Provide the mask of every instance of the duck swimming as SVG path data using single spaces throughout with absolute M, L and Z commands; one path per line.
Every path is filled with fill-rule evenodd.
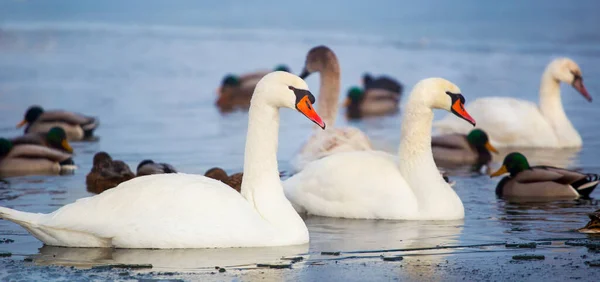
M 240 193 L 241 189 L 243 176 L 243 173 L 235 173 L 229 176 L 223 169 L 216 167 L 210 169 L 205 172 L 205 176 L 214 179 L 218 180 L 226 184 Z
M 509 172 L 511 174 L 503 178 L 498 184 L 496 190 L 496 195 L 503 197 L 508 197 L 563 198 L 571 198 L 588 197 L 599 183 L 600 177 L 598 174 L 586 174 L 575 171 L 548 166 L 530 166 L 525 156 L 517 152 L 513 152 L 506 156 L 500 169 L 492 174 L 491 177 L 499 176 Z
M 46 133 L 54 127 L 61 127 L 65 132 L 68 140 L 73 141 L 80 141 L 86 139 L 92 138 L 94 130 L 100 125 L 96 118 L 84 116 L 80 114 L 60 110 L 46 111 L 40 106 L 31 106 L 26 112 L 24 119 L 17 126 L 18 129 L 26 124 L 25 133 Z
M 7 176 L 43 175 L 54 175 L 71 173 L 76 168 L 70 154 L 43 146 L 29 144 L 15 145 L 9 140 L 4 138 L 0 138 L 0 176 Z
M 484 130 L 489 135 L 490 141 L 495 147 L 557 148 L 577 148 L 582 146 L 582 139 L 567 117 L 562 104 L 560 86 L 561 81 L 569 84 L 591 103 L 592 98 L 588 93 L 583 83 L 583 76 L 580 68 L 573 60 L 566 58 L 560 58 L 552 61 L 547 67 L 542 76 L 539 94 L 539 105 L 524 100 L 507 97 L 489 97 L 477 99 L 465 107 L 478 121 L 478 127 Z M 447 117 L 434 124 L 440 134 L 460 133 L 465 134 L 471 129 Z
M 374 150 L 347 152 L 334 154 L 307 164 L 304 170 L 284 181 L 284 192 L 298 212 L 321 216 L 360 219 L 425 220 L 451 220 L 464 218 L 464 208 L 461 200 L 441 175 L 434 162 L 431 149 L 431 127 L 434 109 L 445 109 L 475 126 L 475 122 L 463 108 L 464 99 L 459 88 L 449 81 L 439 78 L 430 78 L 421 81 L 414 86 L 403 114 L 400 145 L 397 156 Z
M 177 171 L 174 167 L 169 164 L 163 163 L 156 163 L 153 161 L 148 159 L 141 162 L 140 162 L 137 168 L 137 176 L 151 175 L 154 174 L 173 173 L 177 173 Z
M 494 153 L 499 153 L 490 143 L 487 135 L 482 129 L 474 129 L 466 135 L 460 134 L 453 134 L 433 136 L 431 141 L 433 156 L 435 161 L 438 166 L 474 165 L 478 167 L 485 165 L 489 165 L 492 159 L 490 151 Z
M 218 98 L 215 104 L 219 108 L 221 112 L 228 112 L 237 109 L 248 109 L 250 105 L 250 101 L 254 90 L 258 82 L 262 77 L 271 71 L 257 71 L 255 72 L 248 73 L 240 75 L 229 74 L 225 76 L 219 89 L 217 90 Z M 275 67 L 273 71 L 283 71 L 288 72 L 291 70 L 285 65 L 282 64 Z
M 363 74 L 362 80 L 363 84 L 363 89 L 367 90 L 374 89 L 381 89 L 389 91 L 395 93 L 399 96 L 402 94 L 403 86 L 400 82 L 388 76 L 373 77 L 370 73 L 367 72 Z
M 322 128 L 326 126 L 313 108 L 314 96 L 309 92 L 307 84 L 299 77 L 286 72 L 273 72 L 263 77 L 256 86 L 249 111 L 248 131 L 244 159 L 244 175 L 240 194 L 221 182 L 204 176 L 178 173 L 152 175 L 137 177 L 103 193 L 68 204 L 49 214 L 23 212 L 0 206 L 0 217 L 20 225 L 45 244 L 53 246 L 75 247 L 130 248 L 220 248 L 282 246 L 306 244 L 309 240 L 308 230 L 304 222 L 284 196 L 277 166 L 277 151 L 279 120 L 279 108 L 288 108 L 298 111 Z
M 320 92 L 318 96 L 318 106 L 323 119 L 329 127 L 324 131 L 317 127 L 313 130 L 313 134 L 308 139 L 302 146 L 290 162 L 294 171 L 301 171 L 307 163 L 329 155 L 341 152 L 372 149 L 370 140 L 362 131 L 354 127 L 335 127 L 335 123 L 338 110 L 338 100 L 340 93 L 340 66 L 336 55 L 331 49 L 325 46 L 318 46 L 311 49 L 307 54 L 304 67 L 300 77 L 304 79 L 313 73 L 318 72 L 320 75 Z
M 60 127 L 53 127 L 46 133 L 36 132 L 28 133 L 24 135 L 11 139 L 12 144 L 14 145 L 29 144 L 45 146 L 54 149 L 60 150 L 69 153 L 73 153 L 73 150 L 68 141 L 65 131 Z
M 379 116 L 397 113 L 400 99 L 400 95 L 394 92 L 384 89 L 373 88 L 364 90 L 358 87 L 353 87 L 348 90 L 347 98 L 344 103 L 346 110 L 346 116 L 350 119 L 358 119 L 371 116 Z
M 135 177 L 135 175 L 131 170 L 127 164 L 120 160 L 113 160 L 109 154 L 105 152 L 99 152 L 94 155 L 93 162 L 93 167 L 86 177 L 86 181 L 87 191 L 92 193 L 99 194 L 109 189 L 116 187 L 121 183 L 129 180 Z

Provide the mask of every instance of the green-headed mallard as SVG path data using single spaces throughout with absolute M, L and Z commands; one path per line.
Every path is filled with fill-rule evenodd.
M 579 232 L 584 233 L 589 233 L 596 234 L 600 233 L 600 209 L 592 213 L 588 214 L 590 221 L 583 227 L 578 229 Z
M 441 166 L 472 165 L 482 166 L 483 165 L 488 165 L 492 158 L 490 152 L 499 153 L 490 143 L 487 135 L 482 129 L 473 129 L 468 135 L 458 134 L 453 134 L 434 136 L 432 138 L 432 153 L 437 165 Z
M 245 109 L 249 108 L 251 98 L 255 87 L 259 80 L 265 75 L 272 71 L 257 71 L 241 75 L 228 74 L 224 78 L 221 85 L 217 91 L 218 97 L 215 105 L 223 112 L 228 112 L 239 108 L 241 109 Z M 275 67 L 273 71 L 283 71 L 290 72 L 289 68 L 285 65 L 282 64 Z
M 153 161 L 148 159 L 141 162 L 140 162 L 137 168 L 137 176 L 141 176 L 154 174 L 173 173 L 177 173 L 176 169 L 172 166 L 168 164 L 164 163 L 156 163 Z
M 113 160 L 109 154 L 105 152 L 99 152 L 94 155 L 93 162 L 93 167 L 86 177 L 86 181 L 87 191 L 98 194 L 115 187 L 121 183 L 135 177 L 135 174 L 131 170 L 127 164 L 119 160 Z
M 383 89 L 374 89 L 364 90 L 358 87 L 353 87 L 349 89 L 344 105 L 347 109 L 346 114 L 349 119 L 359 119 L 364 117 L 385 115 L 395 113 L 398 111 L 399 97 L 396 93 Z
M 12 144 L 15 145 L 27 144 L 40 145 L 59 150 L 64 151 L 68 153 L 73 153 L 73 150 L 68 141 L 65 131 L 60 127 L 52 127 L 47 133 L 37 132 L 33 132 L 11 139 Z
M 570 170 L 548 166 L 530 166 L 525 156 L 518 152 L 514 152 L 507 155 L 504 160 L 502 167 L 491 175 L 491 177 L 499 176 L 508 172 L 510 175 L 503 178 L 497 185 L 496 192 L 497 196 L 510 197 L 536 197 L 540 198 L 559 197 L 571 197 L 576 198 L 581 196 L 588 197 L 598 184 L 599 180 L 599 175 L 595 174 L 586 174 Z
M 205 176 L 218 180 L 226 184 L 234 189 L 239 192 L 241 191 L 241 186 L 243 177 L 243 173 L 235 173 L 231 175 L 228 175 L 223 169 L 216 167 L 215 167 L 206 171 Z
M 59 110 L 46 111 L 40 106 L 32 106 L 26 111 L 24 119 L 17 126 L 18 128 L 28 124 L 25 129 L 25 133 L 45 133 L 54 127 L 62 127 L 66 133 L 68 140 L 77 141 L 92 138 L 94 130 L 98 127 L 99 124 L 96 118 L 84 116 L 80 114 Z
M 362 83 L 363 81 L 363 87 L 365 90 L 376 89 L 383 89 L 397 94 L 401 96 L 403 88 L 402 84 L 393 78 L 386 76 L 373 77 L 369 72 L 363 74 Z
M 71 155 L 64 152 L 43 146 L 29 144 L 17 145 L 13 145 L 11 141 L 4 138 L 0 138 L 0 175 L 7 176 L 42 175 L 51 175 L 71 173 L 75 168 Z

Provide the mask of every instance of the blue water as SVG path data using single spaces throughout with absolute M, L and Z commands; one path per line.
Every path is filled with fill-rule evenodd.
M 74 144 L 78 169 L 74 176 L 10 178 L 11 186 L 0 190 L 0 205 L 33 212 L 47 212 L 86 196 L 84 180 L 95 152 L 103 150 L 133 166 L 143 159 L 149 158 L 170 163 L 183 172 L 200 173 L 213 166 L 221 166 L 232 172 L 242 169 L 247 114 L 242 111 L 222 116 L 214 107 L 215 91 L 224 74 L 267 68 L 286 62 L 294 72 L 300 72 L 307 50 L 319 44 L 326 44 L 336 52 L 342 68 L 342 89 L 357 84 L 363 71 L 393 75 L 409 87 L 425 77 L 442 76 L 458 84 L 467 100 L 485 96 L 509 96 L 536 101 L 541 73 L 551 59 L 567 55 L 581 66 L 585 83 L 595 102 L 589 104 L 569 86 L 562 86 L 563 102 L 568 115 L 585 140 L 582 151 L 551 151 L 533 152 L 533 162 L 571 167 L 599 173 L 600 136 L 598 130 L 600 87 L 600 1 L 504 1 L 496 3 L 471 0 L 447 1 L 303 1 L 261 1 L 251 5 L 237 1 L 0 1 L 0 136 L 16 136 L 21 132 L 13 127 L 31 104 L 39 104 L 49 109 L 66 109 L 100 117 L 99 142 Z M 312 217 L 307 219 L 312 243 L 300 251 L 293 249 L 290 254 L 309 251 L 413 247 L 535 239 L 546 237 L 586 237 L 572 231 L 588 222 L 585 214 L 598 208 L 596 201 L 566 201 L 530 204 L 508 203 L 494 196 L 497 179 L 460 173 L 454 176 L 455 188 L 465 205 L 466 219 L 458 222 L 397 222 L 337 220 Z M 278 155 L 281 169 L 289 168 L 288 161 L 311 131 L 311 123 L 292 111 L 283 111 Z M 15 243 L 0 245 L 0 251 L 13 252 L 13 257 L 0 262 L 12 267 L 25 256 L 47 254 L 48 248 L 37 251 L 43 245 L 15 224 L 0 220 L 0 238 L 13 238 Z M 389 151 L 397 150 L 401 119 L 399 115 L 351 123 L 366 132 L 378 148 Z M 233 265 L 229 251 L 191 252 L 187 257 L 208 257 L 194 267 L 211 265 L 216 261 Z M 154 256 L 157 267 L 165 256 L 176 262 L 179 255 L 166 252 L 130 253 L 120 250 L 112 259 L 127 257 L 131 262 Z M 94 254 L 71 252 L 69 260 L 95 264 Z M 318 79 L 317 75 L 307 80 L 314 93 L 318 93 Z M 245 255 L 255 262 L 263 259 L 262 252 Z M 167 268 L 177 270 L 190 268 L 176 265 Z M 339 125 L 348 124 L 340 113 Z M 36 272 L 36 267 L 24 266 L 30 272 Z M 445 116 L 444 112 L 436 112 L 436 119 Z

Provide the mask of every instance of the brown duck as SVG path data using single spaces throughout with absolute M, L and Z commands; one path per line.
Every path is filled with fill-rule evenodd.
M 600 234 L 600 209 L 590 214 L 588 214 L 590 221 L 583 227 L 577 230 L 581 233 L 583 233 Z
M 95 154 L 93 161 L 93 167 L 86 177 L 87 192 L 99 194 L 107 190 L 115 187 L 122 183 L 135 177 L 135 174 L 131 170 L 127 164 L 120 160 L 113 160 L 109 154 L 105 152 L 100 152 Z
M 241 190 L 241 186 L 243 177 L 243 173 L 235 173 L 231 175 L 228 175 L 223 169 L 216 167 L 215 167 L 206 171 L 205 176 L 213 179 L 218 180 L 231 187 L 237 191 L 240 192 Z

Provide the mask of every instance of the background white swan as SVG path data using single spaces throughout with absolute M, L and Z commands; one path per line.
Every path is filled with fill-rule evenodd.
M 478 99 L 467 105 L 467 109 L 478 122 L 477 127 L 486 131 L 493 145 L 499 147 L 536 147 L 557 148 L 582 147 L 582 139 L 565 114 L 561 101 L 560 82 L 569 83 L 589 101 L 592 99 L 584 86 L 580 68 L 575 62 L 567 58 L 560 58 L 552 61 L 545 70 L 541 78 L 539 106 L 531 102 L 508 97 L 491 97 Z M 448 116 L 434 124 L 440 134 L 455 133 L 467 134 L 472 128 Z
M 368 150 L 372 149 L 370 141 L 366 134 L 357 128 L 348 126 L 344 127 L 334 127 L 335 122 L 339 108 L 338 103 L 340 92 L 340 68 L 338 60 L 334 52 L 329 48 L 325 46 L 318 46 L 311 49 L 307 55 L 304 68 L 300 77 L 305 78 L 315 72 L 320 72 L 320 92 L 318 96 L 318 107 L 324 121 L 329 127 L 324 131 L 316 128 L 313 133 L 290 162 L 294 171 L 301 171 L 307 163 L 335 153 L 362 150 Z
M 299 212 L 323 216 L 349 218 L 436 220 L 464 219 L 464 210 L 461 200 L 441 176 L 434 162 L 431 149 L 431 126 L 433 118 L 433 108 L 445 109 L 470 122 L 475 123 L 463 109 L 464 99 L 457 86 L 446 80 L 439 78 L 431 78 L 420 81 L 414 88 L 406 105 L 403 116 L 399 157 L 395 157 L 384 152 L 376 151 L 359 151 L 334 154 L 310 163 L 299 173 L 284 182 L 285 194 Z
M 315 101 L 305 82 L 297 76 L 284 72 L 274 72 L 261 79 L 256 88 L 251 103 L 245 153 L 244 176 L 241 194 L 219 181 L 202 176 L 183 174 L 163 174 L 140 177 L 124 183 L 99 195 L 81 199 L 49 214 L 28 213 L 0 207 L 0 217 L 14 222 L 22 226 L 47 245 L 73 247 L 161 248 L 205 248 L 275 246 L 303 244 L 309 241 L 308 231 L 303 221 L 294 210 L 283 194 L 276 158 L 280 107 L 296 109 L 323 128 L 324 124 L 311 105 Z

